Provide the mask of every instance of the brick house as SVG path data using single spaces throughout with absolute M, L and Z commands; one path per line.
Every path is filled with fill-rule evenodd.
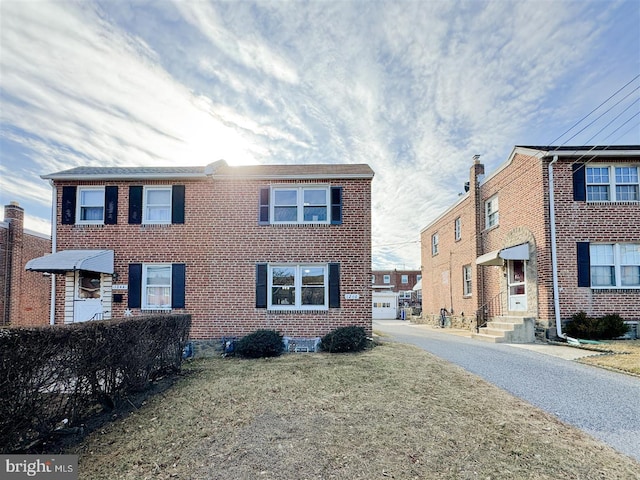
M 480 338 L 496 341 L 526 342 L 534 340 L 534 334 L 541 337 L 562 336 L 562 324 L 581 309 L 593 317 L 616 312 L 626 320 L 638 320 L 640 301 L 640 146 L 587 147 L 536 147 L 516 146 L 507 161 L 490 175 L 485 176 L 484 167 L 475 156 L 465 194 L 453 205 L 421 231 L 421 252 L 423 275 L 423 319 L 436 323 L 441 308 L 446 308 L 453 325 L 468 328 L 491 322 L 480 330 Z
M 48 325 L 50 314 L 51 281 L 49 276 L 38 273 L 24 271 L 27 261 L 51 252 L 51 237 L 24 228 L 24 211 L 15 201 L 4 207 L 4 221 L 0 222 L 0 292 L 0 310 L 2 314 L 0 321 L 0 326 L 29 326 Z
M 52 181 L 56 199 L 53 254 L 33 261 L 27 268 L 56 273 L 55 320 L 57 324 L 158 312 L 191 313 L 192 321 L 191 339 L 208 340 L 244 335 L 262 328 L 274 329 L 289 337 L 318 337 L 342 325 L 362 326 L 371 334 L 371 299 L 369 279 L 371 260 L 371 182 L 374 174 L 368 165 L 274 165 L 231 167 L 221 160 L 205 167 L 75 168 L 41 177 Z
M 373 319 L 394 319 L 398 317 L 400 311 L 399 308 L 405 306 L 417 306 L 420 302 L 420 292 L 413 289 L 421 278 L 421 270 L 375 270 L 371 272 L 371 279 L 373 310 Z

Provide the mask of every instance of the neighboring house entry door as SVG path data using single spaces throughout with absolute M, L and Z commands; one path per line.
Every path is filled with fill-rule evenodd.
M 510 311 L 527 311 L 527 297 L 525 271 L 525 260 L 507 260 L 508 280 L 508 303 Z
M 97 272 L 79 271 L 75 271 L 75 278 L 74 313 L 74 322 L 82 322 L 90 320 L 102 319 L 103 309 L 101 294 L 101 274 Z

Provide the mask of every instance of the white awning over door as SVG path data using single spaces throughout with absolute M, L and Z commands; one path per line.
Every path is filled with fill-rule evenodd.
M 25 269 L 29 271 L 45 272 L 49 273 L 60 274 L 71 271 L 84 270 L 84 271 L 113 274 L 114 270 L 114 250 L 65 250 L 41 257 L 35 258 L 27 262 Z
M 490 252 L 477 257 L 476 262 L 477 265 L 492 266 L 500 266 L 503 264 L 503 260 L 529 260 L 529 243 L 522 244 Z

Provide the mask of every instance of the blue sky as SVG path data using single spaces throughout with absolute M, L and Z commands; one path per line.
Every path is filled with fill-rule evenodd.
M 514 145 L 580 144 L 640 144 L 640 1 L 625 1 L 377 1 L 122 1 L 4 1 L 0 2 L 0 202 L 18 201 L 25 210 L 27 229 L 50 233 L 51 188 L 38 176 L 78 166 L 203 165 L 224 158 L 230 165 L 293 163 L 368 163 L 375 171 L 372 207 L 374 268 L 420 268 L 419 231 L 459 198 L 474 155 L 479 153 L 489 173 L 506 160 Z M 569 129 L 627 83 L 624 100 L 601 118 L 589 116 L 590 127 Z

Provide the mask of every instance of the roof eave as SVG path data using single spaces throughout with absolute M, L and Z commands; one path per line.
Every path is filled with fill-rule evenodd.
M 74 180 L 78 181 L 111 180 L 170 180 L 193 179 L 206 179 L 206 175 L 203 173 L 179 174 L 159 174 L 154 174 L 55 174 L 41 175 L 40 178 L 47 180 L 61 181 Z
M 251 180 L 318 180 L 341 179 L 371 179 L 375 176 L 372 172 L 371 174 L 304 174 L 286 175 L 278 174 L 266 175 L 262 174 L 236 175 L 219 175 L 214 174 L 212 178 L 220 180 L 232 180 L 236 179 Z

